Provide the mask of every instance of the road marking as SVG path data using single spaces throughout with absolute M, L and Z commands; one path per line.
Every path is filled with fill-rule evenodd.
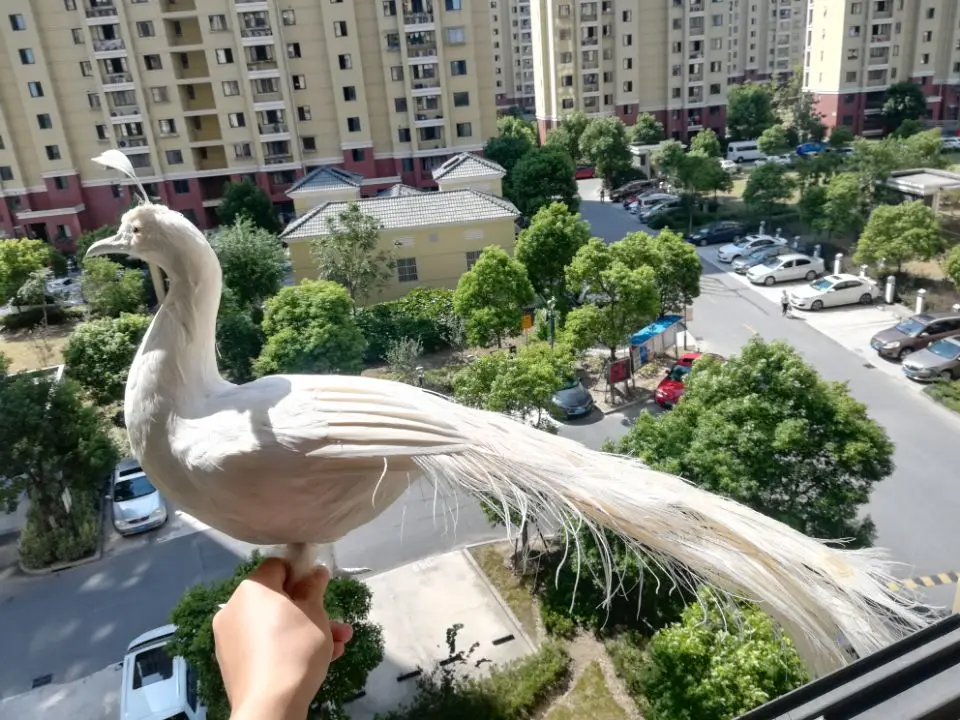
M 933 587 L 941 585 L 951 585 L 960 582 L 960 573 L 952 571 L 939 573 L 927 576 L 919 576 L 907 579 L 897 582 L 888 583 L 888 588 L 892 591 L 897 592 L 905 589 L 910 590 L 916 590 Z
M 743 327 L 747 329 L 751 334 L 755 335 L 759 335 L 759 333 L 754 329 L 750 326 L 746 324 L 743 324 Z

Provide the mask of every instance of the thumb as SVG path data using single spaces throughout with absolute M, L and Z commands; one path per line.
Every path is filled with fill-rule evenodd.
M 290 592 L 290 597 L 295 601 L 315 602 L 322 605 L 323 601 L 330 579 L 330 571 L 324 566 L 320 566 L 297 583 Z

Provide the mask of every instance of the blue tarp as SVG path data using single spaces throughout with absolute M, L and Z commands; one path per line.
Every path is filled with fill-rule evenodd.
M 641 345 L 647 342 L 653 338 L 663 333 L 678 323 L 683 321 L 683 317 L 679 315 L 666 315 L 649 325 L 633 334 L 630 339 L 631 345 Z

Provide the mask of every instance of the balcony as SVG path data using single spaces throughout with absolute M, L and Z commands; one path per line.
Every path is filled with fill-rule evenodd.
M 439 127 L 444 125 L 444 116 L 441 109 L 418 111 L 414 114 L 414 127 Z
M 197 11 L 197 6 L 195 0 L 160 0 L 160 12 L 165 15 L 170 14 L 195 14 Z
M 880 4 L 875 5 L 871 17 L 874 19 L 892 19 L 893 15 L 892 2 L 887 2 L 882 5 Z
M 258 124 L 258 129 L 260 137 L 281 136 L 289 137 L 289 126 L 284 122 L 273 122 L 271 123 L 264 123 Z
M 432 31 L 424 31 L 422 32 L 408 32 L 405 36 L 408 58 L 415 60 L 422 58 L 432 58 L 437 56 L 437 46 L 435 33 Z
M 95 59 L 108 59 L 127 56 L 125 43 L 123 39 L 93 39 L 92 44 Z
M 272 77 L 279 77 L 278 65 L 276 57 L 272 47 L 263 46 L 247 48 L 244 51 L 244 58 L 247 65 L 247 69 L 252 79 L 262 79 Z
M 245 47 L 272 45 L 275 40 L 272 28 L 268 27 L 253 27 L 249 28 L 241 28 L 242 45 Z
M 595 83 L 591 83 L 582 85 L 582 93 L 598 93 L 600 89 L 599 84 Z
M 598 45 L 599 39 L 596 35 L 591 36 L 581 37 L 581 46 L 586 47 L 594 47 Z
M 595 60 L 591 61 L 584 61 L 580 67 L 584 70 L 595 70 L 599 68 L 599 62 Z
M 236 9 L 238 13 L 255 12 L 265 12 L 269 10 L 269 3 L 265 0 L 234 0 Z
M 704 12 L 705 6 L 702 0 L 694 0 L 689 3 L 689 12 L 693 13 Z
M 594 12 L 590 13 L 585 12 L 581 12 L 580 20 L 584 23 L 589 23 L 598 22 L 599 18 L 598 12 Z
M 211 83 L 199 83 L 179 86 L 178 91 L 181 106 L 185 112 L 216 112 L 216 100 Z
M 110 109 L 110 121 L 114 124 L 122 124 L 130 122 L 142 122 L 142 114 L 141 109 L 137 106 L 119 106 Z
M 102 73 L 101 77 L 104 91 L 109 92 L 132 90 L 136 89 L 132 74 L 128 72 L 119 72 L 117 73 Z
M 201 29 L 198 21 L 194 18 L 185 18 L 181 20 L 169 20 L 165 21 L 166 34 L 168 45 L 173 47 L 194 46 L 203 46 L 204 41 Z
M 128 154 L 149 153 L 149 144 L 146 136 L 126 136 L 124 137 L 118 137 L 117 143 L 117 147 Z
M 191 51 L 174 53 L 171 59 L 173 64 L 174 76 L 179 80 L 191 80 L 204 79 L 210 77 L 210 72 L 205 52 L 201 50 L 195 50 Z
M 441 137 L 439 138 L 424 140 L 418 139 L 418 148 L 421 150 L 435 150 L 444 148 L 446 145 L 444 139 Z
M 871 54 L 868 60 L 868 66 L 881 66 L 888 65 L 890 61 L 889 53 L 885 53 L 882 55 L 875 56 Z
M 701 24 L 697 26 L 691 26 L 688 32 L 689 36 L 694 37 L 699 37 L 704 35 L 704 28 Z
M 411 86 L 411 95 L 414 97 L 422 97 L 426 96 L 437 95 L 441 93 L 441 84 L 438 78 L 422 78 L 420 79 L 413 79 Z
M 888 32 L 877 34 L 871 36 L 871 44 L 887 43 L 891 41 L 891 34 L 888 30 Z
M 687 78 L 687 81 L 691 83 L 696 83 L 703 82 L 704 76 L 702 71 L 698 71 L 700 72 L 690 73 Z
M 435 21 L 432 10 L 428 12 L 411 12 L 403 14 L 403 22 L 406 30 L 418 30 L 420 31 L 433 30 Z
M 229 166 L 225 149 L 222 145 L 215 145 L 207 147 L 195 148 L 192 153 L 195 166 L 198 170 L 205 171 L 227 169 Z
M 116 7 L 112 3 L 97 3 L 91 2 L 85 10 L 86 22 L 88 26 L 96 25 L 115 24 L 117 20 L 118 13 Z
M 253 94 L 253 100 L 254 104 L 267 103 L 283 103 L 284 99 L 282 92 L 278 90 L 265 92 L 258 92 L 255 90 Z

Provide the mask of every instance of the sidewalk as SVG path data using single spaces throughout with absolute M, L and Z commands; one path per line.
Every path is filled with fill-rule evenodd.
M 499 596 L 490 586 L 466 550 L 457 550 L 436 556 L 365 579 L 373 594 L 370 620 L 382 626 L 385 646 L 384 662 L 369 676 L 365 695 L 347 706 L 352 720 L 370 720 L 378 713 L 384 713 L 410 701 L 415 695 L 418 670 L 429 672 L 448 655 L 445 639 L 447 629 L 462 623 L 457 639 L 457 649 L 466 651 L 476 642 L 478 646 L 467 668 L 472 675 L 487 672 L 491 665 L 503 663 L 532 652 L 533 646 Z M 115 720 L 119 717 L 120 667 L 119 663 L 73 683 L 47 686 L 0 701 L 0 720 L 25 720 L 32 718 L 47 720 Z

